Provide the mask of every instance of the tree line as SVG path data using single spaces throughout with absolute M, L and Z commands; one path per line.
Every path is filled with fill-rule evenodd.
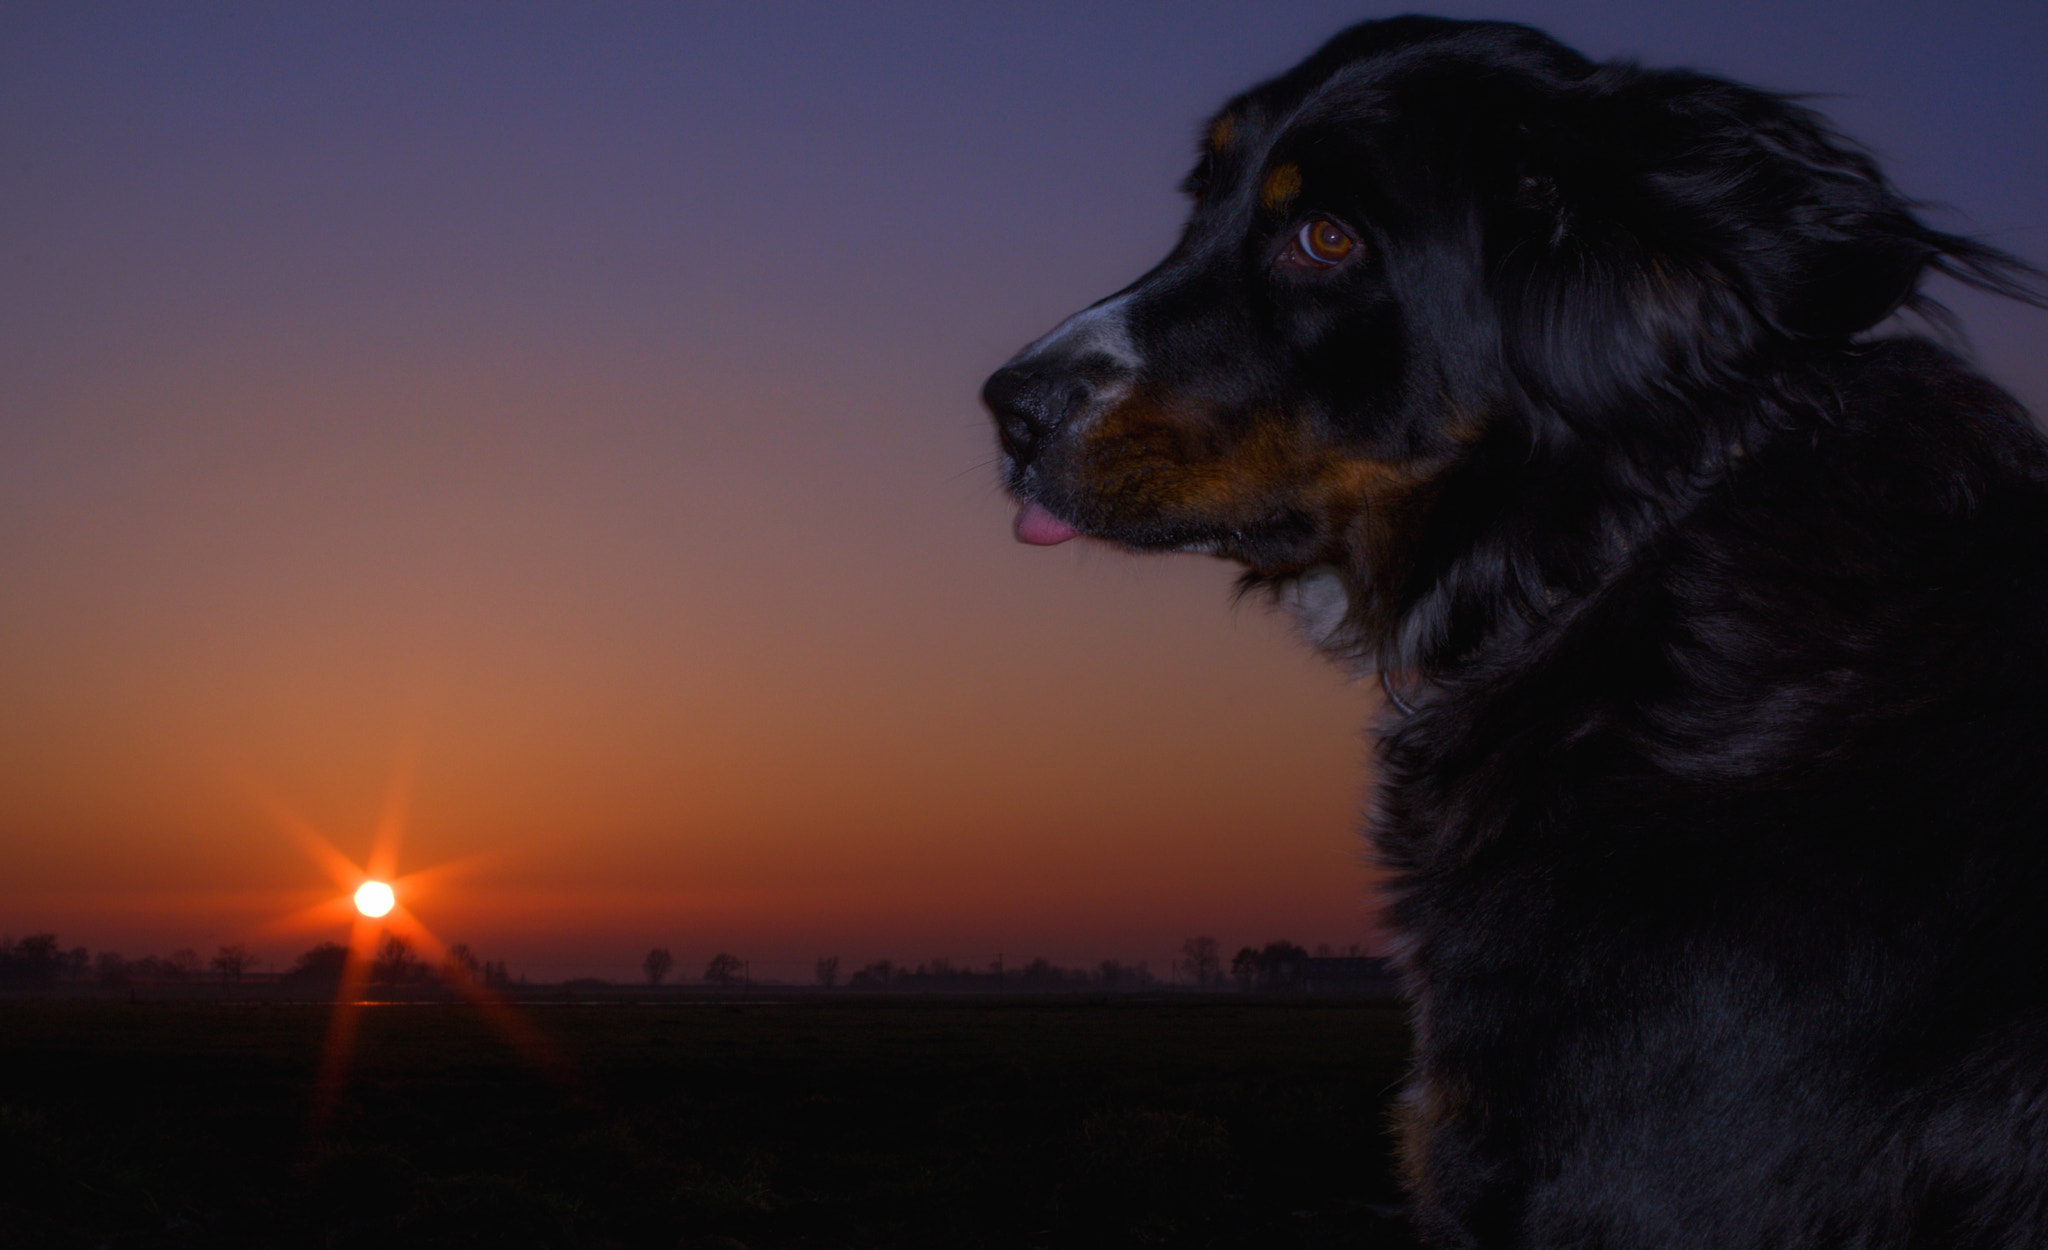
M 481 960 L 466 943 L 450 946 L 440 961 L 431 963 L 421 958 L 410 943 L 395 934 L 385 934 L 365 974 L 368 984 L 384 986 L 477 986 L 502 989 L 515 983 L 504 961 Z M 350 953 L 346 945 L 328 940 L 302 953 L 283 975 L 283 980 L 338 983 L 344 977 Z
M 95 983 L 108 987 L 200 980 L 208 975 L 225 983 L 240 982 L 264 962 L 243 943 L 222 944 L 208 960 L 191 948 L 180 948 L 169 955 L 128 958 L 114 951 L 92 952 L 82 946 L 65 949 L 54 933 L 36 933 L 18 940 L 0 936 L 0 987 L 35 989 L 65 984 Z M 515 983 L 504 961 L 481 960 L 466 944 L 456 944 L 436 963 L 421 959 L 407 940 L 387 933 L 367 968 L 366 981 L 377 986 L 422 985 L 504 987 Z M 340 983 L 350 955 L 346 945 L 327 940 L 310 948 L 279 972 L 277 979 L 284 982 Z
M 1144 961 L 1129 965 L 1110 958 L 1091 968 L 1065 968 L 1041 957 L 1010 967 L 1000 955 L 984 967 L 961 966 L 943 958 L 913 965 L 884 960 L 872 962 L 844 977 L 845 987 L 858 990 L 1145 990 L 1162 984 Z M 1200 936 L 1186 939 L 1170 973 L 1176 984 L 1202 989 L 1285 990 L 1305 986 L 1314 959 L 1363 959 L 1363 948 L 1354 944 L 1341 954 L 1325 943 L 1314 954 L 1284 938 L 1259 947 L 1243 946 L 1226 967 L 1216 938 Z M 749 963 L 729 951 L 719 951 L 705 965 L 701 982 L 723 990 L 752 984 Z M 660 987 L 676 968 L 676 958 L 667 947 L 654 947 L 643 958 L 641 972 L 650 987 Z M 840 956 L 832 955 L 816 960 L 812 980 L 820 988 L 833 989 L 842 985 Z
M 981 968 L 940 959 L 914 964 L 879 959 L 843 976 L 839 956 L 820 957 L 814 964 L 812 982 L 825 989 L 917 991 L 1019 990 L 1026 991 L 1085 990 L 1142 991 L 1163 984 L 1145 961 L 1129 964 L 1109 958 L 1090 968 L 1066 968 L 1041 957 L 1013 965 L 1000 956 Z M 39 988 L 65 983 L 95 983 L 111 987 L 198 980 L 210 975 L 223 983 L 240 982 L 263 962 L 242 943 L 222 944 L 208 960 L 191 948 L 181 948 L 164 957 L 125 958 L 116 952 L 63 947 L 53 933 L 36 933 L 20 939 L 0 938 L 0 987 Z M 1341 953 L 1324 944 L 1314 954 L 1286 939 L 1240 948 L 1226 964 L 1216 938 L 1200 936 L 1185 939 L 1168 975 L 1173 984 L 1194 988 L 1281 991 L 1305 987 L 1315 961 L 1364 957 L 1356 944 Z M 368 985 L 505 988 L 516 983 L 505 962 L 481 959 L 466 943 L 453 946 L 438 960 L 423 959 L 405 939 L 387 932 L 364 973 Z M 324 941 L 305 951 L 274 977 L 282 982 L 337 984 L 344 978 L 350 951 L 340 942 Z M 719 989 L 745 988 L 753 983 L 749 962 L 729 951 L 719 951 L 704 966 L 701 983 Z M 666 947 L 649 949 L 640 968 L 648 985 L 660 987 L 676 968 L 676 959 Z
M 168 956 L 147 956 L 129 959 L 114 951 L 93 952 L 82 946 L 64 948 L 54 933 L 33 933 L 18 940 L 0 936 L 0 985 L 31 988 L 52 986 L 61 982 L 97 982 L 104 985 L 126 985 L 138 981 L 180 981 L 198 979 L 209 972 L 222 981 L 239 981 L 262 961 L 241 942 L 220 946 L 209 961 L 189 946 L 174 951 Z

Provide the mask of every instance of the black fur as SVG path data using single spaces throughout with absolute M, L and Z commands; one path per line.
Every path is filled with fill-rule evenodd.
M 1206 133 L 1182 243 L 1098 321 L 1030 349 L 989 381 L 1008 482 L 1048 542 L 1075 531 L 1140 550 L 1201 549 L 1245 564 L 1249 582 L 1306 605 L 1323 645 L 1387 673 L 1407 709 L 1384 725 L 1372 843 L 1386 866 L 1419 1045 L 1400 1130 L 1418 1223 L 1433 1245 L 1503 1247 L 2042 1247 L 2048 1243 L 2048 447 L 2019 405 L 1941 345 L 1898 329 L 1893 313 L 1934 311 L 1918 286 L 1931 270 L 2038 304 L 2034 271 L 1979 244 L 1929 228 L 1868 158 L 1795 101 L 1699 74 L 1593 62 L 1522 26 L 1402 18 L 1349 29 L 1296 69 L 1234 100 Z M 1334 233 L 1322 258 L 1302 228 Z

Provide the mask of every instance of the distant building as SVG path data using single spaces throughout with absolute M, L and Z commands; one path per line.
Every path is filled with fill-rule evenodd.
M 1345 993 L 1388 998 L 1398 997 L 1400 990 L 1397 976 L 1389 960 L 1381 957 L 1313 957 L 1306 960 L 1302 976 L 1303 988 L 1312 992 Z

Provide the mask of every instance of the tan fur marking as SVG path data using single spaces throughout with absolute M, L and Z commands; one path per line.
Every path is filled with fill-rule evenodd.
M 1060 474 L 1102 521 L 1211 534 L 1209 553 L 1239 560 L 1256 573 L 1273 578 L 1295 577 L 1319 565 L 1335 569 L 1344 586 L 1346 639 L 1377 639 L 1391 630 L 1413 566 L 1416 545 L 1443 475 L 1463 450 L 1454 438 L 1433 454 L 1384 460 L 1332 442 L 1285 410 L 1267 409 L 1227 421 L 1168 392 L 1142 387 L 1095 419 L 1072 448 L 1076 455 Z M 1477 423 L 1447 412 L 1460 434 L 1476 433 Z
M 1217 118 L 1212 124 L 1208 138 L 1209 148 L 1212 153 L 1220 153 L 1228 147 L 1234 135 L 1234 121 L 1230 116 L 1226 115 Z
M 1275 167 L 1267 176 L 1261 188 L 1261 203 L 1269 210 L 1284 210 L 1300 192 L 1303 182 L 1300 168 L 1291 162 Z
M 1384 561 L 1401 551 L 1399 532 L 1417 495 L 1442 464 L 1438 461 L 1406 463 L 1367 459 L 1321 444 L 1282 412 L 1265 413 L 1228 437 L 1194 416 L 1140 395 L 1104 415 L 1087 440 L 1086 460 L 1092 493 L 1116 501 L 1117 510 L 1129 515 L 1184 519 L 1218 527 L 1255 526 L 1282 510 L 1322 517 L 1327 540 Z

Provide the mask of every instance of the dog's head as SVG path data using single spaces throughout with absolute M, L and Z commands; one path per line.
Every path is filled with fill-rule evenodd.
M 1153 271 L 1034 342 L 986 382 L 1022 540 L 1048 544 L 1081 534 L 1140 551 L 1200 551 L 1242 562 L 1255 582 L 1285 583 L 1331 569 L 1346 591 L 1341 649 L 1409 652 L 1396 662 L 1419 664 L 1414 619 L 1427 601 L 1435 651 L 1485 626 L 1456 620 L 1457 582 L 1492 604 L 1541 605 L 1582 590 L 1628 516 L 1746 436 L 1743 395 L 1817 351 L 1834 350 L 1911 301 L 1929 265 L 1997 287 L 1999 256 L 1921 225 L 1868 158 L 1788 99 L 1690 72 L 1595 64 L 1536 31 L 1514 25 L 1401 18 L 1348 29 L 1295 69 L 1233 100 L 1204 128 L 1186 190 L 1194 205 L 1179 244 Z

